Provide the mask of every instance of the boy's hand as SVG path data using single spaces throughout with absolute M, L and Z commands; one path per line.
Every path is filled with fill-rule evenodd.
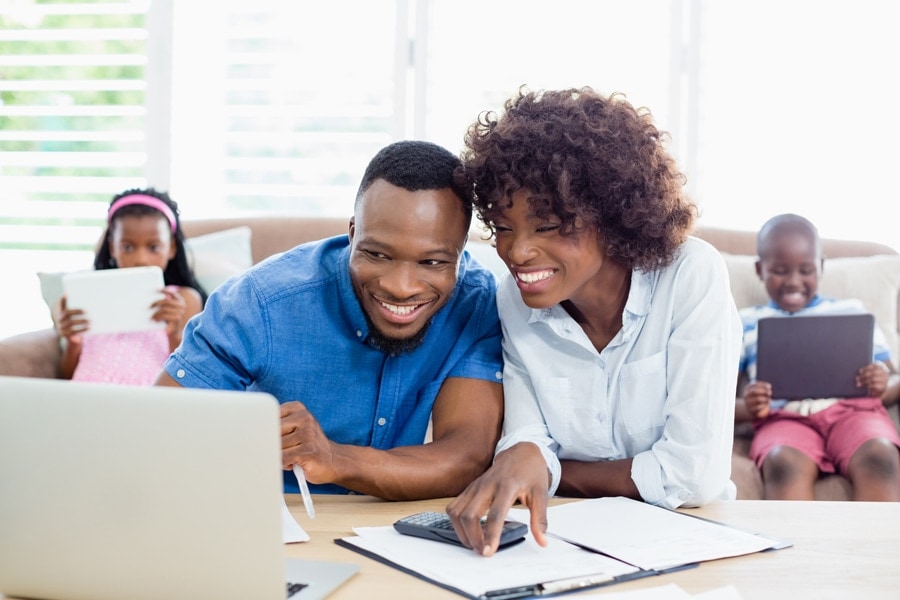
M 772 397 L 772 391 L 770 383 L 763 381 L 756 381 L 747 385 L 744 391 L 744 401 L 747 409 L 754 420 L 763 418 L 769 415 L 770 408 L 770 404 Z
M 890 371 L 888 367 L 882 361 L 877 361 L 860 369 L 856 377 L 856 385 L 859 387 L 867 388 L 869 397 L 881 397 L 887 387 Z

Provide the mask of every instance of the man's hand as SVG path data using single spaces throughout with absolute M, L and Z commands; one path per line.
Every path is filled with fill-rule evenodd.
M 762 381 L 756 381 L 747 385 L 744 391 L 744 400 L 747 410 L 754 420 L 764 418 L 769 414 L 772 397 L 772 391 L 770 383 Z
M 492 556 L 498 548 L 501 531 L 509 509 L 515 502 L 520 501 L 531 511 L 530 529 L 536 541 L 542 546 L 546 546 L 547 513 L 548 495 L 550 481 L 547 466 L 538 448 L 533 443 L 523 442 L 497 455 L 492 467 L 480 477 L 471 483 L 459 496 L 449 503 L 446 509 L 463 544 L 484 556 Z
M 333 465 L 334 445 L 325 435 L 318 422 L 302 403 L 295 401 L 285 403 L 280 405 L 282 451 L 283 469 L 290 470 L 295 465 L 301 466 L 309 483 L 329 483 L 335 480 L 336 474 Z

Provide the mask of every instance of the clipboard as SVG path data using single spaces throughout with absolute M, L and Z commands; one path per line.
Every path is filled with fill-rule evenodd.
M 164 329 L 166 324 L 152 319 L 155 310 L 150 306 L 163 297 L 164 279 L 162 270 L 156 266 L 70 272 L 63 275 L 62 284 L 68 308 L 84 310 L 86 318 L 91 322 L 85 335 L 108 333 Z
M 412 576 L 472 600 L 522 600 L 553 596 L 589 589 L 599 588 L 656 575 L 663 574 L 658 571 L 636 569 L 629 573 L 611 576 L 600 573 L 586 573 L 580 576 L 552 579 L 536 583 L 527 583 L 487 590 L 479 594 L 470 593 L 466 590 L 435 578 L 386 557 L 376 551 L 360 546 L 358 537 L 336 538 L 334 542 L 338 545 Z M 499 554 L 487 559 L 476 555 L 469 550 L 473 561 L 493 561 Z M 670 570 L 666 572 L 696 567 L 697 563 Z
M 548 548 L 540 548 L 530 535 L 525 543 L 500 551 L 488 560 L 466 549 L 400 535 L 390 536 L 391 527 L 354 528 L 356 535 L 333 540 L 339 545 L 450 591 L 475 600 L 515 600 L 546 597 L 699 567 L 702 562 L 789 547 L 791 543 L 732 527 L 728 525 L 621 497 L 611 497 L 577 501 L 548 508 L 551 526 L 547 531 Z M 511 509 L 508 517 L 525 522 L 520 513 L 528 513 L 523 509 Z M 534 550 L 534 563 L 526 563 L 529 544 Z

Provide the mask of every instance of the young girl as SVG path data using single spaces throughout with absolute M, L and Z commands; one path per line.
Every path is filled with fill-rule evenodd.
M 94 260 L 95 270 L 158 265 L 164 271 L 164 297 L 151 305 L 156 309 L 152 319 L 166 323 L 165 329 L 88 335 L 90 324 L 81 310 L 67 309 L 65 296 L 61 297 L 57 321 L 58 332 L 66 341 L 60 365 L 61 377 L 75 380 L 140 385 L 152 385 L 166 358 L 180 344 L 184 326 L 188 320 L 202 309 L 206 296 L 187 263 L 176 203 L 165 193 L 150 188 L 129 190 L 114 196 L 108 211 L 108 225 Z

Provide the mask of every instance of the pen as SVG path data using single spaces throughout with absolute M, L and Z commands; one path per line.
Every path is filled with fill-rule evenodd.
M 558 594 L 596 586 L 620 579 L 624 581 L 631 578 L 626 576 L 617 578 L 607 574 L 596 574 L 559 580 L 531 585 L 520 586 L 506 589 L 489 591 L 479 597 L 483 600 L 517 600 Z
M 312 499 L 304 473 L 302 469 L 299 465 L 296 465 L 292 468 L 298 482 L 302 498 L 307 514 L 311 519 L 315 519 L 315 511 Z

